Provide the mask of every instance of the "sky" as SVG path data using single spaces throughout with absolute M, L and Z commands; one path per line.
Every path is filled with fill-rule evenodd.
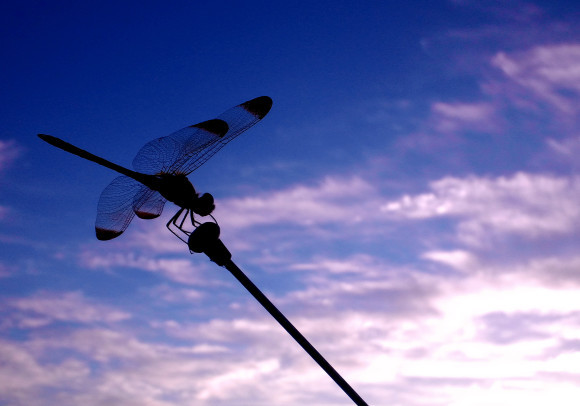
M 8 406 L 82 405 L 203 406 L 242 405 L 352 405 L 341 390 L 232 277 L 202 254 L 194 254 L 164 227 L 177 208 L 169 202 L 159 220 L 134 219 L 125 233 L 110 242 L 95 239 L 94 224 L 99 194 L 117 174 L 43 143 L 35 134 L 50 134 L 127 167 L 142 144 L 189 125 L 215 118 L 230 107 L 264 94 L 274 99 L 271 113 L 189 176 L 198 191 L 213 193 L 222 238 L 234 260 L 370 405 L 403 406 L 576 405 L 580 394 L 580 173 L 580 3 L 571 1 L 411 0 L 403 2 L 297 1 L 54 2 L 26 0 L 0 3 L 0 341 L 0 404 Z

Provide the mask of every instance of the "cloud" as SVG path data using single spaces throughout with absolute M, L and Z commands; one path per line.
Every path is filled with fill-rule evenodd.
M 580 153 L 580 137 L 576 136 L 558 140 L 551 138 L 547 138 L 546 142 L 549 148 L 559 154 L 559 158 L 565 157 L 569 158 L 575 162 L 577 157 Z
M 187 258 L 172 258 L 158 257 L 156 252 L 144 252 L 138 253 L 134 251 L 126 252 L 114 252 L 102 253 L 97 250 L 85 249 L 79 257 L 81 265 L 90 269 L 109 269 L 115 267 L 128 267 L 161 274 L 168 279 L 177 282 L 192 285 L 202 285 L 207 283 L 206 278 L 203 273 L 205 265 L 194 262 Z M 184 246 L 177 243 L 174 244 L 181 247 L 184 255 L 188 255 L 187 247 L 183 250 Z
M 511 53 L 499 52 L 493 57 L 492 64 L 503 72 L 506 77 L 510 79 L 520 87 L 520 91 L 515 90 L 515 95 L 523 90 L 535 96 L 537 100 L 545 102 L 566 114 L 574 114 L 578 112 L 576 100 L 580 93 L 580 45 L 575 43 L 554 45 L 537 46 L 527 51 Z M 518 96 L 521 105 L 526 105 L 522 98 Z
M 8 277 L 11 276 L 10 267 L 2 263 L 0 263 L 0 278 Z
M 430 192 L 414 195 L 406 195 L 398 199 L 385 203 L 382 207 L 382 211 L 391 218 L 422 219 L 449 217 L 460 219 L 457 229 L 459 238 L 466 243 L 479 245 L 486 238 L 492 235 L 512 234 L 530 238 L 536 238 L 548 235 L 572 233 L 577 228 L 580 217 L 580 207 L 577 203 L 580 197 L 580 180 L 575 177 L 570 178 L 520 172 L 508 177 L 486 178 L 473 176 L 465 178 L 447 177 L 430 183 Z
M 474 103 L 453 103 L 437 102 L 432 104 L 431 108 L 432 118 L 432 125 L 435 130 L 442 133 L 454 133 L 460 131 L 473 131 L 493 133 L 499 132 L 502 128 L 501 121 L 496 113 L 495 108 L 491 103 L 484 102 Z
M 3 171 L 7 170 L 20 155 L 21 153 L 21 147 L 13 140 L 0 140 L 0 175 Z M 11 208 L 4 205 L 0 205 L 0 221 L 4 220 L 10 213 Z
M 11 166 L 14 161 L 18 158 L 21 152 L 21 149 L 14 140 L 0 140 L 0 172 L 4 171 Z
M 199 290 L 173 287 L 167 284 L 163 284 L 148 290 L 148 294 L 152 297 L 161 299 L 167 302 L 176 303 L 191 303 L 198 304 L 205 296 L 204 292 Z
M 572 395 L 580 383 L 576 345 L 580 335 L 578 309 L 580 304 L 576 286 L 545 285 L 540 275 L 547 275 L 560 265 L 546 261 L 524 262 L 490 273 L 477 261 L 472 272 L 452 275 L 443 273 L 432 274 L 408 267 L 393 267 L 377 257 L 355 255 L 344 259 L 325 257 L 299 264 L 298 271 L 310 276 L 306 287 L 293 290 L 274 300 L 289 318 L 370 404 L 393 403 L 404 398 L 407 405 L 425 404 L 426 399 L 439 399 L 439 404 L 477 404 L 477 396 L 486 399 L 530 399 L 530 393 L 557 394 L 558 389 Z M 150 341 L 114 326 L 57 330 L 51 335 L 31 336 L 20 342 L 0 340 L 0 353 L 10 353 L 8 366 L 15 371 L 0 388 L 0 398 L 27 404 L 95 404 L 108 401 L 120 404 L 173 405 L 192 403 L 201 405 L 230 404 L 272 404 L 274 392 L 277 404 L 302 404 L 305 400 L 328 405 L 347 401 L 330 380 L 265 312 L 249 312 L 245 309 L 242 317 L 229 313 L 203 321 L 176 318 L 179 314 L 173 311 L 170 319 L 157 319 L 149 332 L 162 331 L 170 340 Z M 469 257 L 468 251 L 446 255 L 432 251 L 426 256 L 455 264 L 462 263 L 446 258 Z M 40 388 L 44 388 L 43 403 L 34 403 Z M 578 263 L 572 260 L 566 265 L 571 269 Z M 563 399 L 565 406 L 574 404 Z M 1 366 L 0 373 L 8 374 Z
M 0 340 L 0 358 L 2 362 L 0 366 L 0 379 L 2 383 L 0 387 L 0 400 L 5 404 L 17 404 L 38 405 L 49 404 L 44 402 L 43 396 L 46 392 L 46 388 L 56 387 L 67 388 L 69 392 L 78 389 L 78 385 L 89 375 L 90 369 L 88 365 L 72 359 L 43 364 L 36 352 L 32 351 L 28 346 L 6 340 Z
M 471 253 L 467 251 L 456 249 L 458 250 L 445 251 L 439 250 L 426 252 L 422 254 L 422 258 L 443 264 L 457 270 L 463 271 L 472 269 L 477 262 L 477 258 Z
M 9 215 L 10 209 L 8 207 L 4 206 L 0 206 L 0 220 L 2 220 L 7 217 L 8 213 Z
M 358 275 L 356 274 L 369 275 L 376 274 L 378 268 L 382 268 L 379 262 L 377 263 L 376 259 L 368 255 L 362 254 L 358 254 L 349 258 L 333 259 L 321 259 L 306 263 L 298 263 L 294 264 L 289 267 L 290 270 L 313 271 L 317 272 L 319 274 L 322 272 L 332 274 L 347 274 Z
M 227 199 L 220 202 L 217 213 L 220 219 L 231 227 L 244 228 L 256 225 L 267 224 L 279 224 L 292 223 L 306 226 L 315 224 L 345 222 L 358 222 L 364 217 L 358 213 L 364 213 L 376 192 L 373 186 L 359 177 L 342 178 L 338 177 L 326 177 L 319 184 L 311 186 L 299 185 L 271 193 L 265 193 L 260 196 Z M 355 215 L 353 209 L 355 205 L 358 209 Z
M 26 297 L 9 299 L 5 301 L 8 307 L 12 309 L 10 317 L 19 328 L 30 328 L 41 327 L 56 322 L 94 323 L 95 322 L 114 323 L 128 319 L 132 316 L 125 312 L 113 309 L 108 306 L 94 303 L 84 297 L 81 292 L 40 292 L 34 295 Z

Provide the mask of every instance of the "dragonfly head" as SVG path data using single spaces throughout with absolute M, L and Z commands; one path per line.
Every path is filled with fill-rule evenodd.
M 208 193 L 205 193 L 196 200 L 192 209 L 195 213 L 201 216 L 206 216 L 212 213 L 215 208 L 214 199 L 212 195 Z

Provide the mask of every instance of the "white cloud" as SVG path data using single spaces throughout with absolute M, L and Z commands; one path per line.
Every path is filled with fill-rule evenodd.
M 470 252 L 463 250 L 458 250 L 444 251 L 439 250 L 435 251 L 429 251 L 422 254 L 422 258 L 447 265 L 457 270 L 466 271 L 470 270 L 477 262 L 476 257 Z
M 467 178 L 446 177 L 430 183 L 431 192 L 415 195 L 406 195 L 401 198 L 382 205 L 382 212 L 394 218 L 423 219 L 442 217 L 455 217 L 459 219 L 458 232 L 460 239 L 467 243 L 479 244 L 487 237 L 493 234 L 514 234 L 530 238 L 548 235 L 570 233 L 576 230 L 580 217 L 580 207 L 577 202 L 580 198 L 580 180 L 575 177 L 570 178 L 520 172 L 508 177 L 501 176 L 494 179 L 471 176 Z
M 354 177 L 343 179 L 335 177 L 326 177 L 318 185 L 310 186 L 298 185 L 287 189 L 259 196 L 229 199 L 221 201 L 216 212 L 218 218 L 230 227 L 245 228 L 253 225 L 290 223 L 308 225 L 332 222 L 355 222 L 363 220 L 365 211 L 374 201 L 376 192 L 374 187 L 364 180 L 358 177 Z

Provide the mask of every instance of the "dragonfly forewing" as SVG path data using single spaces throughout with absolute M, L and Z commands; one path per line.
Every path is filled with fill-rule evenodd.
M 229 129 L 225 136 L 218 139 L 193 153 L 188 159 L 179 161 L 172 165 L 171 170 L 178 173 L 189 174 L 195 170 L 208 160 L 227 144 L 239 135 L 260 121 L 270 110 L 272 106 L 272 99 L 267 96 L 262 96 L 243 103 L 228 110 L 216 118 L 227 123 Z
M 212 119 L 207 121 L 183 128 L 167 136 L 150 141 L 141 148 L 133 160 L 133 167 L 139 172 L 148 174 L 173 173 L 179 173 L 178 168 L 194 154 L 203 149 L 216 142 L 228 132 L 228 126 L 226 122 L 216 119 Z

